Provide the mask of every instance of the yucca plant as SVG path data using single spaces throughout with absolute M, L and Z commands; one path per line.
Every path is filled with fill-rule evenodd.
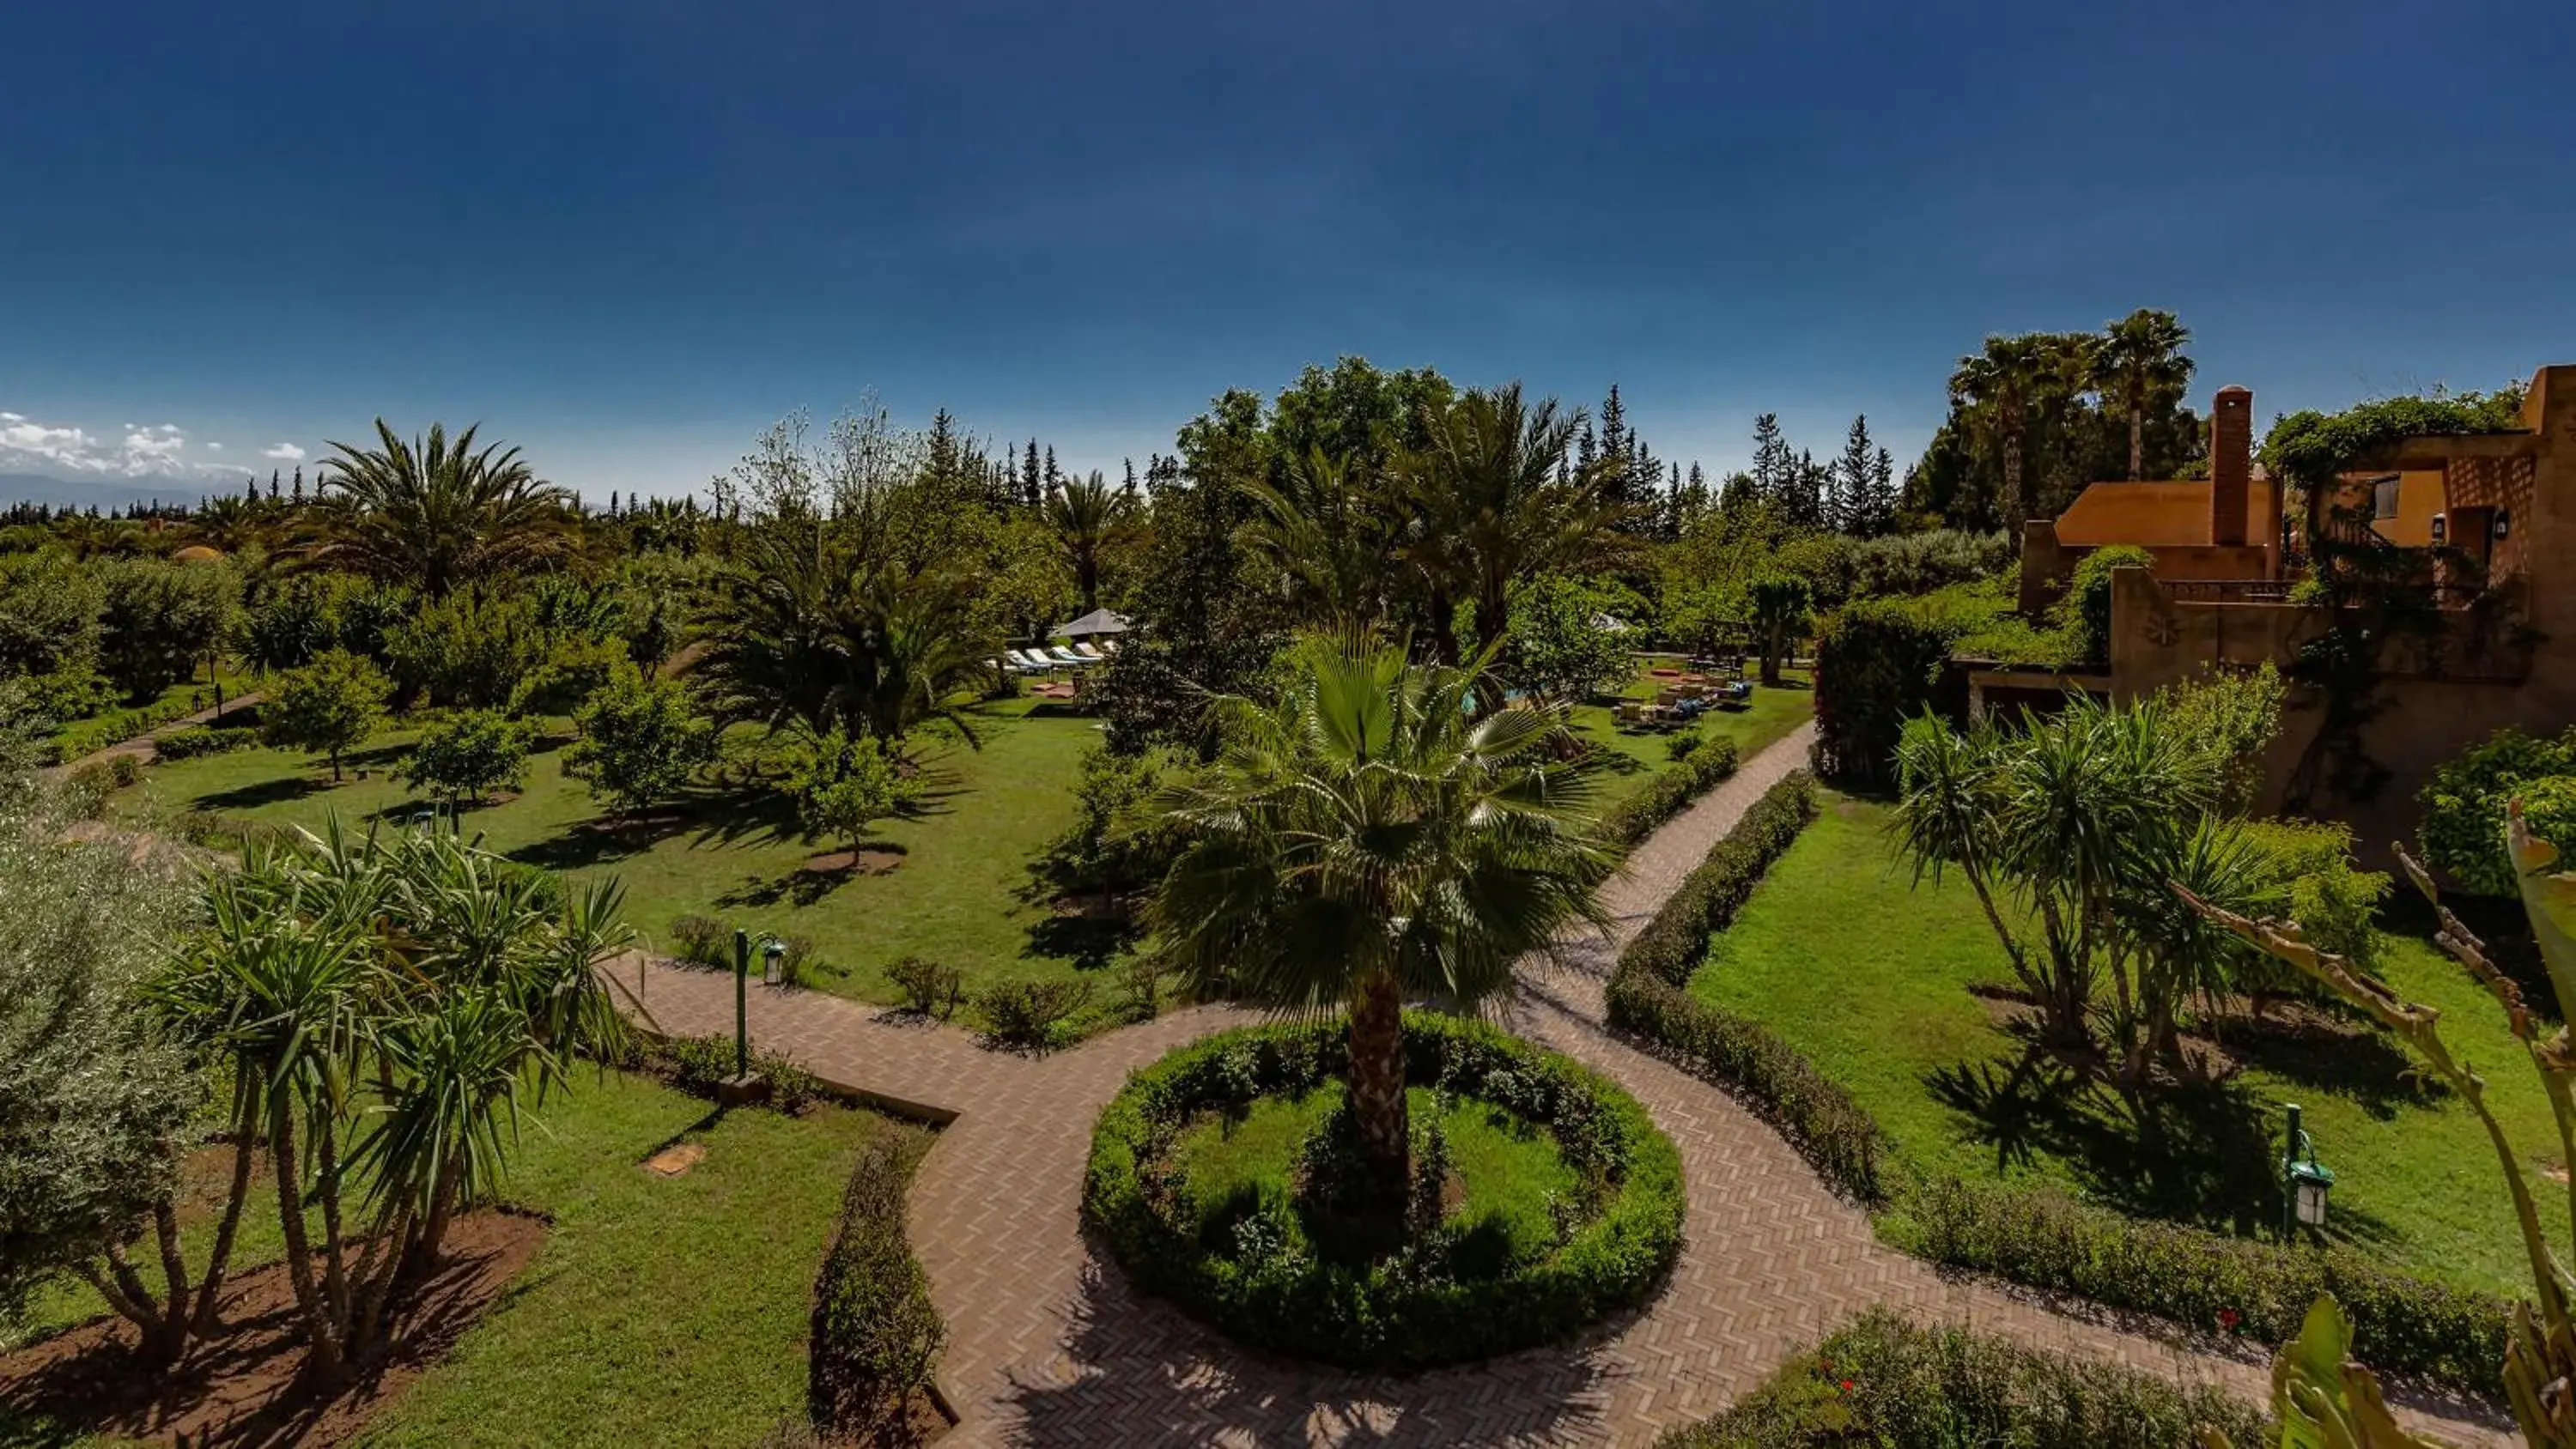
M 2296 969 L 2391 1031 L 2477 1115 L 2495 1152 L 2532 1271 L 2533 1297 L 2512 1309 L 2502 1374 L 2511 1411 L 2530 1449 L 2576 1449 L 2576 1319 L 2570 1319 L 2576 1284 L 2552 1239 L 2518 1149 L 2484 1100 L 2485 1078 L 2452 1054 L 2440 1035 L 2438 1009 L 2402 999 L 2387 986 L 2308 942 L 2295 924 L 2251 918 L 2200 899 L 2178 884 L 2175 891 L 2211 920 Z M 2285 1350 L 2275 1372 L 2275 1407 L 2284 1422 L 2283 1449 L 2408 1449 L 2425 1443 L 2403 1433 L 2386 1413 L 2374 1377 L 2347 1356 L 2350 1335 L 2330 1300 L 2324 1300 L 2301 1339 Z M 2565 1024 L 2543 1037 L 2517 986 L 2492 963 L 2481 940 L 2443 906 L 2430 875 L 2402 844 L 2393 847 L 2408 877 L 2433 905 L 2440 923 L 2436 942 L 2488 989 L 2541 1080 L 2555 1120 L 2561 1161 L 2576 1161 L 2576 1043 Z M 2539 945 L 2562 1022 L 2576 1022 L 2576 873 L 2558 872 L 2559 850 L 2530 834 L 2518 800 L 2509 809 L 2507 845 L 2518 888 Z M 2566 1230 L 2576 1245 L 2576 1195 L 2561 1185 Z
M 1216 763 L 1161 792 L 1158 812 L 1187 839 L 1148 911 L 1162 948 L 1199 986 L 1292 1014 L 1349 1011 L 1349 1103 L 1377 1203 L 1401 1205 L 1409 1158 L 1401 1011 L 1408 997 L 1473 1006 L 1508 988 L 1514 963 L 1576 921 L 1601 919 L 1594 893 L 1616 862 L 1598 835 L 1594 752 L 1561 757 L 1562 715 L 1550 709 L 1477 710 L 1491 654 L 1470 669 L 1407 665 L 1404 648 L 1366 633 L 1306 637 L 1281 661 L 1276 703 L 1222 696 L 1214 707 L 1224 745 Z
M 383 1346 L 388 1306 L 407 1282 L 433 1268 L 454 1215 L 492 1195 L 515 1147 L 523 1091 L 545 1092 L 575 1053 L 615 1062 L 625 1056 L 628 1031 L 600 966 L 632 938 L 616 917 L 622 898 L 614 882 L 594 883 L 558 904 L 544 880 L 442 831 L 351 834 L 334 825 L 282 847 L 246 850 L 240 869 L 209 878 L 207 921 L 156 986 L 156 999 L 181 1036 L 234 1081 L 230 1125 L 236 1144 L 266 1143 L 271 1155 L 296 1312 L 316 1380 L 334 1383 Z M 237 1171 L 209 1279 L 219 1276 L 249 1180 Z

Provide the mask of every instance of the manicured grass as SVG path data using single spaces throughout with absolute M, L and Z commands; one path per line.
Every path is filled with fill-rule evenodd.
M 1577 1183 L 1549 1134 L 1497 1107 L 1462 1097 L 1441 1114 L 1436 1090 L 1416 1086 L 1408 1091 L 1408 1108 L 1418 1128 L 1437 1118 L 1450 1145 L 1462 1195 L 1449 1220 L 1457 1226 L 1507 1242 L 1514 1257 L 1536 1257 L 1555 1245 L 1546 1203 L 1550 1194 L 1571 1195 Z M 1297 1149 L 1346 1092 L 1342 1083 L 1329 1082 L 1295 1098 L 1263 1096 L 1240 1121 L 1205 1120 L 1180 1134 L 1173 1158 L 1187 1176 L 1204 1222 L 1222 1216 L 1229 1204 L 1252 1192 L 1285 1197 Z
M 627 918 L 657 942 L 668 942 L 671 921 L 684 914 L 711 916 L 748 929 L 809 937 L 826 965 L 808 984 L 869 1001 L 898 999 L 882 968 L 909 953 L 961 967 L 971 986 L 1013 976 L 1064 976 L 1108 964 L 1121 946 L 1056 915 L 1042 893 L 1030 890 L 1029 865 L 1074 818 L 1079 756 L 1100 737 L 1087 717 L 1031 713 L 1034 702 L 1020 699 L 976 710 L 980 750 L 955 742 L 925 742 L 928 791 L 913 815 L 879 822 L 866 845 L 900 854 L 898 866 L 883 875 L 812 875 L 800 869 L 811 856 L 845 843 L 808 840 L 780 799 L 766 791 L 707 792 L 634 826 L 608 821 L 584 784 L 562 775 L 560 734 L 535 757 L 523 794 L 465 814 L 465 829 L 482 832 L 493 848 L 576 879 L 615 873 L 627 886 Z M 335 814 L 345 822 L 407 819 L 421 805 L 390 777 L 410 737 L 396 729 L 346 759 L 349 780 L 334 787 L 327 766 L 301 754 L 261 749 L 159 765 L 117 803 L 129 813 L 168 816 L 195 808 L 314 828 Z
M 117 701 L 95 715 L 57 722 L 46 738 L 48 743 L 60 744 L 68 736 L 105 720 L 137 711 L 164 711 L 175 719 L 214 705 L 214 690 L 202 665 L 187 679 L 175 684 L 152 698 L 136 702 Z M 226 670 L 214 676 L 221 684 L 228 716 L 234 699 L 245 690 L 256 688 L 256 683 Z M 123 742 L 119 740 L 104 740 L 90 747 L 96 749 Z
M 1734 740 L 1744 760 L 1788 734 L 1813 715 L 1811 683 L 1803 674 L 1787 673 L 1780 688 L 1757 687 L 1749 704 L 1740 710 L 1709 710 L 1687 729 L 1643 730 L 1619 728 L 1613 705 L 1593 703 L 1575 707 L 1570 713 L 1574 730 L 1613 752 L 1611 790 L 1621 794 L 1670 762 L 1670 743 L 1695 732 L 1709 738 Z M 1622 692 L 1622 698 L 1649 700 L 1664 683 L 1643 672 Z
M 2483 1290 L 2529 1292 L 2518 1234 L 2483 1131 L 2462 1103 L 2434 1094 L 2406 1075 L 2407 1059 L 2393 1041 L 2361 1027 L 2324 1039 L 2232 1032 L 2225 1045 L 2244 1068 L 2212 1090 L 2157 1092 L 2144 1130 L 2117 1093 L 2085 1082 L 1999 1025 L 2007 1008 L 1970 990 L 2010 982 L 2000 947 L 1963 883 L 1912 887 L 1883 834 L 1886 806 L 1828 793 L 1824 814 L 1775 867 L 1691 983 L 1704 999 L 1762 1020 L 1850 1090 L 1891 1135 L 1903 1162 L 1933 1172 L 2059 1182 L 2126 1211 L 2265 1233 L 2279 1220 L 2272 1164 L 2279 1158 L 2283 1103 L 2300 1102 L 2321 1160 L 2336 1171 L 2330 1231 L 2338 1239 L 2417 1272 Z M 2546 1152 L 2555 1139 L 2546 1100 L 2488 997 L 2424 939 L 2387 937 L 2383 975 L 2402 995 L 2437 1006 L 2453 1053 L 2486 1071 L 2489 1103 L 2525 1152 Z M 2539 1176 L 2555 1157 L 2524 1163 L 2537 1188 L 2564 1191 Z
M 540 1253 L 448 1355 L 371 1423 L 360 1442 L 372 1445 L 571 1444 L 645 1446 L 754 1445 L 776 1424 L 805 1418 L 805 1343 L 813 1284 L 858 1147 L 872 1132 L 905 1130 L 866 1113 L 826 1107 L 798 1120 L 759 1111 L 725 1113 L 640 1077 L 583 1077 L 569 1094 L 549 1100 L 522 1138 L 523 1151 L 504 1196 L 552 1220 Z M 263 1192 L 245 1220 L 239 1262 L 251 1265 L 278 1253 L 276 1219 Z M 643 1156 L 682 1137 L 703 1143 L 706 1155 L 684 1175 L 666 1180 L 639 1167 Z M 67 1296 L 48 1306 L 53 1322 L 74 1321 L 98 1309 Z M 0 1413 L 0 1438 L 58 1439 Z

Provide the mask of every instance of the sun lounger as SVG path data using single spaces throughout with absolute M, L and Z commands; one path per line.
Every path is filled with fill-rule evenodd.
M 1093 663 L 1107 663 L 1107 656 L 1086 642 L 1077 642 L 1070 646 L 1073 652 Z
M 1018 649 L 1006 649 L 1005 654 L 1008 659 L 1017 664 L 1024 670 L 1032 672 L 1046 672 L 1058 667 L 1054 662 L 1032 652 Z
M 1059 664 L 1070 667 L 1080 667 L 1096 662 L 1083 657 L 1062 646 L 1053 646 L 1047 655 Z

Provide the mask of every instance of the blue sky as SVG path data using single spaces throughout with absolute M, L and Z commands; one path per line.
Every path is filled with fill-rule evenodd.
M 2433 385 L 2488 386 L 2576 356 L 2576 190 L 2565 149 L 2576 8 L 2554 3 L 1620 3 L 860 3 L 160 4 L 21 6 L 0 36 L 0 471 L 106 472 L 228 467 L 363 436 L 379 412 L 404 429 L 477 419 L 586 492 L 699 485 L 785 410 L 834 411 L 870 388 L 912 422 L 944 403 L 978 433 L 1050 439 L 1073 467 L 1141 458 L 1223 386 L 1275 387 L 1344 351 L 1592 401 L 1614 379 L 1659 454 L 1735 467 L 1756 410 L 1778 410 L 1795 441 L 1827 453 L 1857 411 L 1908 461 L 1939 419 L 1948 366 L 1988 331 L 2089 326 L 2141 304 L 2174 308 L 2198 334 L 2199 394 L 2243 381 L 2263 414 Z

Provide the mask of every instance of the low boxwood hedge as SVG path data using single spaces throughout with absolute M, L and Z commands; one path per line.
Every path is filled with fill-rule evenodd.
M 2206 1332 L 2244 1337 L 2271 1347 L 2296 1336 L 2309 1306 L 2322 1294 L 2334 1294 L 2354 1326 L 2357 1351 L 2371 1368 L 2473 1393 L 2499 1395 L 2508 1309 L 2498 1298 L 2396 1272 L 2345 1248 L 2307 1249 L 2126 1215 L 2076 1200 L 2055 1188 L 2010 1186 L 1945 1177 L 1914 1186 L 1882 1224 L 1882 1235 L 1901 1248 L 1938 1263 L 2164 1318 Z
M 253 748 L 260 743 L 260 731 L 254 726 L 194 726 L 158 738 L 154 744 L 155 755 L 162 760 L 174 761 Z
M 863 1148 L 847 1188 L 836 1234 L 819 1273 L 810 1329 L 809 1392 L 811 1419 L 838 1442 L 848 1439 L 869 1443 L 896 1436 L 906 1425 L 913 1394 L 928 1389 L 947 1333 L 929 1294 L 926 1276 L 905 1235 L 905 1193 L 909 1138 L 888 1130 L 872 1138 Z
M 1813 780 L 1801 770 L 1785 777 L 1758 799 L 1623 951 L 1607 989 L 1610 1023 L 1644 1038 L 1688 1069 L 1737 1091 L 1798 1147 L 1835 1190 L 1867 1203 L 1882 1200 L 1881 1135 L 1873 1119 L 1841 1088 L 1762 1024 L 1703 1002 L 1688 992 L 1687 983 L 1707 955 L 1711 934 L 1729 925 L 1768 869 L 1816 815 Z
M 1768 869 L 1815 816 L 1812 781 L 1799 772 L 1767 791 L 1623 952 L 1607 989 L 1611 1020 L 1694 1073 L 1735 1091 L 1787 1137 L 1832 1188 L 1879 1211 L 1877 1230 L 1895 1246 L 1932 1262 L 2164 1318 L 2194 1330 L 2276 1345 L 2296 1335 L 2307 1307 L 2321 1293 L 2332 1292 L 2351 1314 L 2360 1354 L 2374 1370 L 2487 1396 L 2498 1392 L 2507 1306 L 2495 1298 L 2390 1270 L 2348 1250 L 2295 1248 L 2167 1222 L 2132 1218 L 2049 1189 L 1966 1181 L 1954 1176 L 1915 1181 L 1896 1172 L 1881 1128 L 1857 1101 L 1766 1025 L 1697 999 L 1686 986 L 1705 960 L 1712 934 L 1728 926 Z
M 1659 772 L 1603 815 L 1598 828 L 1603 838 L 1623 849 L 1631 848 L 1710 789 L 1734 775 L 1741 756 L 1734 740 L 1704 739 L 1693 750 Z
M 1956 1326 L 1919 1327 L 1883 1310 L 1873 1310 L 1796 1359 L 1726 1414 L 1664 1435 L 1657 1449 L 1835 1449 L 1860 1444 L 1882 1449 L 1951 1449 L 1964 1445 L 2016 1446 L 2020 1449 L 2171 1449 L 2200 1442 L 2200 1430 L 2219 1429 L 2240 1446 L 2275 1442 L 2255 1408 L 2211 1384 L 2187 1385 L 2138 1369 L 2042 1350 Z
M 1207 1037 L 1133 1074 L 1096 1126 L 1083 1198 L 1085 1218 L 1135 1280 L 1251 1346 L 1357 1369 L 1407 1371 L 1478 1359 L 1564 1338 L 1651 1293 L 1679 1252 L 1684 1206 L 1679 1155 L 1633 1098 L 1571 1061 L 1479 1024 L 1430 1015 L 1407 1015 L 1407 1079 L 1501 1106 L 1548 1131 L 1566 1162 L 1597 1186 L 1588 1211 L 1544 1257 L 1511 1263 L 1497 1278 L 1463 1280 L 1408 1267 L 1401 1258 L 1359 1269 L 1323 1259 L 1291 1242 L 1257 1256 L 1225 1256 L 1201 1245 L 1186 1192 L 1165 1161 L 1178 1132 L 1203 1113 L 1245 1110 L 1258 1097 L 1303 1093 L 1347 1071 L 1345 1031 L 1339 1022 L 1262 1026 Z

